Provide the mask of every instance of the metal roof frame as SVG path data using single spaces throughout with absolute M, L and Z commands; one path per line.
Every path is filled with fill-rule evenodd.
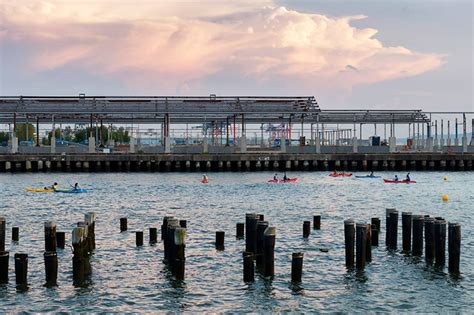
M 430 123 L 428 116 L 420 110 L 321 110 L 314 96 L 212 96 L 86 96 L 82 94 L 78 96 L 10 96 L 0 97 L 0 123 L 12 123 L 14 119 L 18 123 L 39 119 L 43 123 L 55 122 L 60 123 L 88 123 L 92 120 L 100 120 L 104 123 L 114 123 L 118 124 L 135 123 L 154 124 L 162 122 L 165 115 L 169 115 L 171 123 L 187 123 L 222 122 L 237 115 L 240 123 L 242 114 L 246 123 L 286 123 L 290 118 L 292 122 L 337 124 L 406 123 Z

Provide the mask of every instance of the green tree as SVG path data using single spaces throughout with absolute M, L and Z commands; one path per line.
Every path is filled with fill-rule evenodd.
M 36 133 L 35 128 L 32 124 L 28 123 L 29 124 L 22 123 L 16 125 L 15 130 L 16 137 L 21 141 L 30 141 L 34 140 Z
M 74 141 L 74 130 L 69 126 L 67 126 L 62 130 L 61 135 L 61 139 L 66 141 L 70 141 L 70 142 Z
M 49 133 L 48 131 L 48 136 L 43 138 L 42 140 L 42 144 L 45 145 L 49 145 L 51 144 L 52 132 L 51 130 Z M 56 140 L 60 140 L 59 139 L 61 133 L 61 130 L 59 129 L 55 129 L 55 134 Z
M 76 129 L 74 133 L 73 140 L 74 142 L 81 143 L 85 141 L 88 137 L 90 128 L 78 128 L 80 129 Z
M 112 130 L 112 139 L 119 143 L 125 144 L 130 143 L 130 139 L 129 132 L 122 127 L 120 127 L 120 128 Z
M 0 143 L 7 142 L 8 142 L 8 141 L 10 137 L 8 132 L 0 132 Z

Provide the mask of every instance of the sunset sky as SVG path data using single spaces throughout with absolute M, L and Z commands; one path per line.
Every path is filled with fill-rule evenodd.
M 471 0 L 419 1 L 408 0 L 298 1 L 245 0 L 241 1 L 219 0 L 186 1 L 104 0 L 89 1 L 63 0 L 0 0 L 0 95 L 76 95 L 81 92 L 90 95 L 278 95 L 314 95 L 323 109 L 338 108 L 418 108 L 426 110 L 448 110 L 473 111 L 473 9 Z

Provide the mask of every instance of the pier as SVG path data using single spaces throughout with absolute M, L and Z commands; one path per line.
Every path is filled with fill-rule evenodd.
M 337 153 L 333 154 L 285 153 L 207 154 L 132 154 L 125 154 L 14 154 L 0 155 L 0 172 L 45 172 L 52 171 L 75 172 L 127 172 L 157 172 L 242 171 L 325 171 L 340 170 L 361 171 L 402 170 L 433 171 L 437 170 L 456 171 L 473 171 L 474 152 L 465 154 L 460 153 L 448 154 L 444 153 L 388 154 Z
M 471 170 L 474 157 L 474 141 L 472 133 L 474 122 L 474 112 L 450 113 L 432 113 L 419 110 L 322 110 L 314 96 L 279 97 L 219 96 L 180 97 L 176 96 L 80 96 L 0 96 L 0 123 L 9 128 L 1 133 L 5 139 L 0 147 L 0 172 L 19 171 L 201 171 L 318 170 L 443 170 L 462 171 Z

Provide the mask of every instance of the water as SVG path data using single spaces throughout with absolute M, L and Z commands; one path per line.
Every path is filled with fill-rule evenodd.
M 4 174 L 0 175 L 1 196 L 0 215 L 7 217 L 7 244 L 11 258 L 16 251 L 29 253 L 29 290 L 17 293 L 14 283 L 13 259 L 10 260 L 10 284 L 0 287 L 0 311 L 28 311 L 50 312 L 65 311 L 156 311 L 160 310 L 217 312 L 224 311 L 409 311 L 413 312 L 466 311 L 474 308 L 474 245 L 473 230 L 474 178 L 472 173 L 412 173 L 412 178 L 418 181 L 416 185 L 385 184 L 379 179 L 329 178 L 326 173 L 291 173 L 300 178 L 295 184 L 271 184 L 265 182 L 273 173 L 226 173 L 210 174 L 210 184 L 204 185 L 199 182 L 200 174 L 193 173 L 148 174 Z M 452 278 L 445 270 L 441 272 L 425 266 L 423 259 L 405 257 L 399 253 L 388 254 L 384 246 L 373 249 L 373 262 L 362 272 L 348 272 L 344 266 L 343 220 L 350 218 L 367 221 L 376 215 L 382 219 L 381 246 L 385 237 L 385 207 L 446 218 L 462 224 L 461 278 Z M 59 262 L 58 288 L 44 288 L 43 239 L 43 222 L 50 219 L 58 223 L 58 230 L 68 231 L 67 242 L 75 222 L 83 220 L 83 214 L 89 211 L 97 212 L 96 234 L 97 248 L 91 260 L 93 273 L 89 287 L 75 288 L 72 284 L 72 257 L 70 249 L 58 252 Z M 275 279 L 270 281 L 256 277 L 256 283 L 248 285 L 243 283 L 241 251 L 245 248 L 244 240 L 235 240 L 235 223 L 244 222 L 246 212 L 264 213 L 266 218 L 277 230 Z M 163 256 L 162 244 L 135 249 L 135 230 L 145 229 L 145 244 L 148 237 L 148 227 L 159 227 L 165 214 L 188 220 L 186 279 L 182 284 L 173 280 L 161 261 Z M 25 193 L 24 187 L 42 187 L 54 181 L 61 183 L 78 182 L 94 190 L 86 194 Z M 290 284 L 291 252 L 305 252 L 303 281 L 300 286 Z M 322 213 L 322 230 L 313 232 L 308 240 L 302 238 L 302 222 Z M 214 248 L 215 230 L 226 231 L 225 251 L 217 252 Z M 20 243 L 9 244 L 11 226 L 20 226 Z M 119 217 L 128 216 L 129 233 L 119 233 Z M 449 194 L 449 202 L 441 202 L 441 194 Z M 442 178 L 445 174 L 450 178 L 445 183 Z M 328 248 L 329 252 L 321 252 L 320 248 Z M 385 178 L 394 175 L 381 173 Z

